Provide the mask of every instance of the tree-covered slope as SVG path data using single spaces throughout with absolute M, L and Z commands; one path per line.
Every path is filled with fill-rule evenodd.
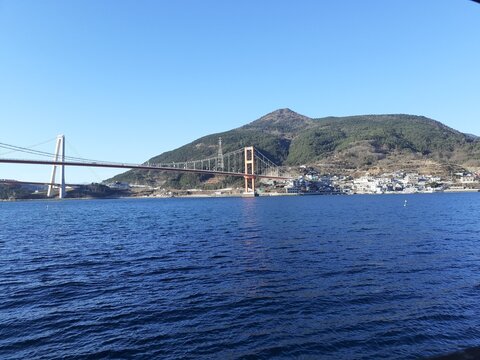
M 295 164 L 319 160 L 335 153 L 341 153 L 363 145 L 369 147 L 378 153 L 387 155 L 392 152 L 417 153 L 437 159 L 446 159 L 452 157 L 456 150 L 464 150 L 467 145 L 476 142 L 474 138 L 450 128 L 436 121 L 421 116 L 403 115 L 367 115 L 338 118 L 330 117 L 316 120 L 316 125 L 298 134 L 292 143 L 289 152 L 288 163 Z

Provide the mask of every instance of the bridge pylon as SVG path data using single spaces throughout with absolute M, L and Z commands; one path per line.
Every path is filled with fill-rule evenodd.
M 223 138 L 219 137 L 218 144 L 217 164 L 217 170 L 220 171 L 224 171 L 224 157 L 222 147 L 222 139 Z
M 62 165 L 60 165 L 61 179 L 61 184 L 59 190 L 59 197 L 60 199 L 64 198 L 65 194 L 65 165 L 63 164 L 65 161 L 65 135 L 58 135 L 57 138 L 54 158 L 53 159 L 54 162 L 62 161 Z M 52 168 L 51 179 L 49 184 L 47 193 L 47 197 L 51 197 L 53 190 L 55 182 L 56 172 L 57 166 L 55 163 Z
M 244 160 L 245 170 L 244 168 L 245 189 L 244 194 L 249 195 L 255 195 L 255 177 L 256 179 L 255 172 L 255 156 L 254 146 L 244 147 Z

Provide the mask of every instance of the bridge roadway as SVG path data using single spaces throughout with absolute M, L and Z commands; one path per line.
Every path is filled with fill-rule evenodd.
M 218 171 L 201 169 L 193 169 L 165 167 L 161 167 L 149 165 L 126 164 L 118 163 L 96 162 L 86 162 L 64 161 L 38 160 L 14 159 L 4 159 L 0 158 L 0 163 L 20 164 L 41 165 L 71 166 L 88 167 L 111 168 L 118 168 L 133 169 L 148 170 L 178 172 L 190 173 L 211 174 L 229 176 L 244 177 L 247 174 L 222 171 Z M 290 177 L 281 176 L 259 175 L 247 175 L 248 176 L 258 179 L 287 180 L 293 179 Z
M 47 186 L 52 185 L 58 187 L 62 186 L 61 185 L 60 183 L 54 183 L 42 182 L 22 181 L 14 180 L 2 179 L 1 181 L 0 179 L 0 184 L 13 185 L 36 185 Z M 66 183 L 65 186 L 72 187 L 77 187 L 82 186 L 88 184 L 74 184 Z

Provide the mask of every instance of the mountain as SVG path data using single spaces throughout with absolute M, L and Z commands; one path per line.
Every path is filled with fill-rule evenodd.
M 439 122 L 422 116 L 399 114 L 312 118 L 299 114 L 289 109 L 279 109 L 241 127 L 228 131 L 205 136 L 174 150 L 163 153 L 148 160 L 150 162 L 179 162 L 216 156 L 218 149 L 218 138 L 222 137 L 224 154 L 252 144 L 277 164 L 286 166 L 307 165 L 315 166 L 324 172 L 342 174 L 354 174 L 368 171 L 372 173 L 404 169 L 421 173 L 444 174 L 464 168 L 474 170 L 480 169 L 480 141 L 478 137 L 462 133 Z M 168 185 L 185 187 L 197 185 L 210 176 L 176 175 L 132 170 L 117 176 L 109 180 L 143 183 L 161 183 L 167 181 Z

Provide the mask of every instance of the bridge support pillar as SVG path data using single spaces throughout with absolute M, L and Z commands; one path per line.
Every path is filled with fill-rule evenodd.
M 254 146 L 244 148 L 244 157 L 245 170 L 244 174 L 245 184 L 245 189 L 244 194 L 250 194 L 255 195 L 255 170 L 254 157 L 255 159 L 254 152 Z
M 64 198 L 65 194 L 65 167 L 63 164 L 65 161 L 65 136 L 60 134 L 57 138 L 56 147 L 55 153 L 53 161 L 56 162 L 61 161 L 63 165 L 60 165 L 61 177 L 61 182 L 59 190 L 59 197 L 60 199 Z M 56 172 L 57 165 L 53 165 L 52 169 L 51 178 L 47 193 L 47 197 L 51 197 L 52 195 L 55 182 Z

